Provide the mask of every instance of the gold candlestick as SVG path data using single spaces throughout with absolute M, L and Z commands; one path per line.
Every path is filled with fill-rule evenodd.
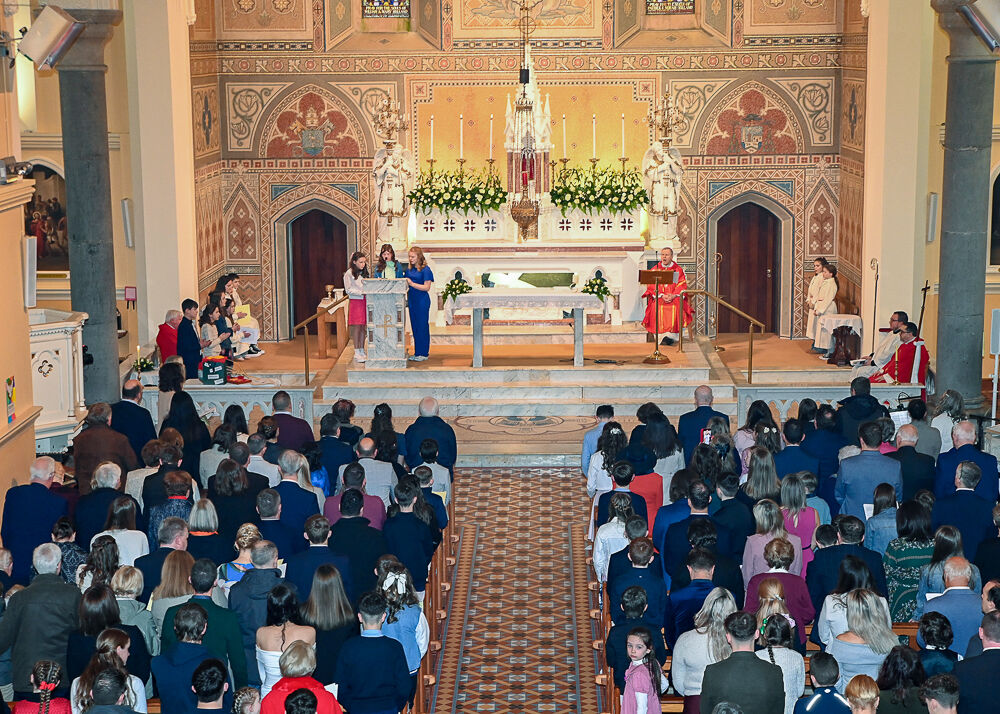
M 563 157 L 563 158 L 559 160 L 562 165 L 560 169 L 561 172 L 566 170 L 566 167 L 569 162 L 569 160 L 567 157 Z
M 624 156 L 619 158 L 619 160 L 622 164 L 622 170 L 623 174 L 624 174 L 626 167 L 626 165 L 629 159 L 627 159 L 629 158 Z
M 589 159 L 589 163 L 590 162 L 592 167 L 592 171 L 595 170 L 599 160 L 596 157 Z
M 437 161 L 433 158 L 429 158 L 431 159 L 427 159 L 427 161 L 429 165 L 429 171 L 433 176 L 434 170 L 434 165 Z
M 488 172 L 491 176 L 493 174 L 495 170 L 494 166 L 495 162 L 495 159 L 491 158 L 490 157 L 487 161 L 488 165 Z
M 459 171 L 460 173 L 464 173 L 464 164 L 468 161 L 463 158 L 458 158 L 457 162 L 459 166 Z

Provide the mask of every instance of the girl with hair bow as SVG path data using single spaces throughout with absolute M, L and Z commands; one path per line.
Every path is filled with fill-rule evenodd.
M 14 705 L 12 711 L 16 714 L 71 714 L 71 707 L 69 699 L 65 697 L 55 697 L 55 692 L 62 679 L 62 667 L 56 662 L 49 660 L 40 660 L 35 664 L 31 674 L 31 681 L 34 691 L 39 694 L 39 702 L 21 701 Z
M 393 555 L 385 555 L 379 559 L 376 570 L 378 577 L 377 589 L 387 599 L 387 616 L 382 628 L 383 635 L 398 641 L 403 647 L 412 681 L 410 700 L 411 706 L 415 695 L 418 672 L 421 660 L 426 654 L 429 640 L 429 627 L 415 591 L 411 574 Z

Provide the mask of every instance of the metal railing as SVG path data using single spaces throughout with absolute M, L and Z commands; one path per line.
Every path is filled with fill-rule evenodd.
M 713 301 L 718 305 L 749 321 L 748 342 L 748 356 L 747 379 L 748 384 L 753 384 L 753 348 L 754 328 L 758 326 L 763 334 L 765 324 L 722 299 L 717 295 L 701 289 L 689 289 L 680 292 L 680 300 L 679 311 L 682 316 L 685 297 L 702 296 Z M 679 331 L 678 348 L 683 350 L 683 330 Z
M 297 324 L 292 329 L 294 338 L 297 331 L 303 329 L 304 365 L 304 384 L 308 386 L 310 383 L 310 374 L 309 335 L 307 327 L 311 323 L 316 320 L 322 315 L 332 313 L 336 307 L 349 299 L 346 295 L 329 304 L 325 309 L 319 310 L 308 318 Z

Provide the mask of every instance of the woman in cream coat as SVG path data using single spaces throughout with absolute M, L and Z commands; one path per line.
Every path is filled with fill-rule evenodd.
M 838 288 L 838 283 L 836 277 L 836 267 L 825 263 L 822 268 L 822 278 L 816 292 L 816 298 L 808 313 L 807 335 L 814 343 L 813 350 L 822 351 L 815 344 L 818 334 L 818 318 L 824 315 L 835 313 L 837 309 L 835 300 Z M 812 285 L 810 285 L 810 295 L 812 292 Z

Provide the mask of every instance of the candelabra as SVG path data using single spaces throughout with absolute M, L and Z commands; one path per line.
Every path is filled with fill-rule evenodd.
M 398 140 L 398 136 L 408 128 L 408 122 L 401 112 L 399 101 L 384 97 L 378 105 L 373 122 L 374 133 L 380 137 L 387 149 L 392 149 Z
M 672 95 L 665 91 L 663 97 L 655 108 L 651 110 L 647 116 L 647 121 L 654 133 L 667 149 L 672 144 L 674 132 L 683 125 L 684 120 L 675 107 Z

